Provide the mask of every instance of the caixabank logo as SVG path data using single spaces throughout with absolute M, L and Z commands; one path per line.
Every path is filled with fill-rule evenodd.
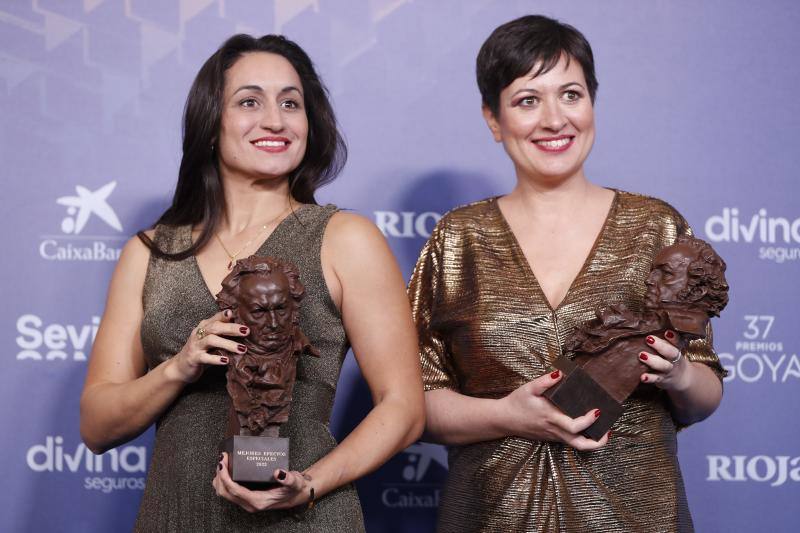
M 17 350 L 16 359 L 31 361 L 86 361 L 97 333 L 100 320 L 100 316 L 92 316 L 87 322 L 74 324 L 49 323 L 36 314 L 28 313 L 20 316 L 16 322 L 16 329 L 17 335 L 15 339 Z
M 706 238 L 713 243 L 727 242 L 760 245 L 757 250 L 759 259 L 779 263 L 800 260 L 800 218 L 793 219 L 781 216 L 770 216 L 766 208 L 761 208 L 757 212 L 751 213 L 741 212 L 737 207 L 725 207 L 720 214 L 713 215 L 706 220 L 704 228 Z
M 415 508 L 434 509 L 438 507 L 441 493 L 441 483 L 431 479 L 429 475 L 432 466 L 437 465 L 446 470 L 448 466 L 446 449 L 442 446 L 428 443 L 419 442 L 405 449 L 403 453 L 405 464 L 401 471 L 401 480 L 384 483 L 381 494 L 381 503 L 388 508 L 411 509 Z
M 729 372 L 724 381 L 747 384 L 766 382 L 778 384 L 800 384 L 800 358 L 779 338 L 773 332 L 778 319 L 774 314 L 753 314 L 743 316 L 741 337 L 735 341 L 733 352 L 722 352 L 718 354 L 723 367 Z
M 63 437 L 59 435 L 55 436 L 47 435 L 42 442 L 30 446 L 26 453 L 27 466 L 34 472 L 44 475 L 56 473 L 70 473 L 81 477 L 82 487 L 86 490 L 94 490 L 106 493 L 119 490 L 144 490 L 147 449 L 143 446 L 126 445 L 108 451 L 101 455 L 94 455 L 82 442 L 74 446 L 67 446 Z
M 93 191 L 81 185 L 75 187 L 75 195 L 57 197 L 55 203 L 67 209 L 60 225 L 61 234 L 41 235 L 38 250 L 41 258 L 51 261 L 118 261 L 125 236 L 119 235 L 123 230 L 121 223 L 109 202 L 109 198 L 116 186 L 116 181 L 112 181 Z M 103 229 L 100 233 L 91 235 L 83 233 L 87 226 L 94 221 L 101 222 L 93 224 L 93 229 Z

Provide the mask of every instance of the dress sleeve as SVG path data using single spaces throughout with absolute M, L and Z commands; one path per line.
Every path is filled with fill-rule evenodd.
M 426 391 L 444 388 L 459 390 L 444 337 L 440 328 L 442 308 L 442 276 L 444 249 L 443 229 L 444 221 L 440 221 L 422 250 L 409 283 L 408 292 L 411 303 L 413 317 L 416 327 L 419 340 L 419 351 L 424 389 Z

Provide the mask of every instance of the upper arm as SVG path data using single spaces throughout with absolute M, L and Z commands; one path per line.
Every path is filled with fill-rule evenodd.
M 343 323 L 358 363 L 376 401 L 389 392 L 412 390 L 422 399 L 420 372 L 417 356 L 417 341 L 401 272 L 382 234 L 370 221 L 357 215 L 337 212 L 331 219 L 326 229 L 322 246 L 322 262 L 329 288 L 341 310 Z
M 144 374 L 146 367 L 139 334 L 143 314 L 142 303 L 142 292 L 149 259 L 149 251 L 137 237 L 132 237 L 124 247 L 110 283 L 105 309 L 91 353 L 84 392 L 88 390 L 94 385 L 105 383 L 124 383 L 137 378 Z

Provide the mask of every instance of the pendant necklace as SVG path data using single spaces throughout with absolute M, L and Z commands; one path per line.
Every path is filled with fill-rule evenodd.
M 281 211 L 278 215 L 264 223 L 256 234 L 242 246 L 239 250 L 232 254 L 225 245 L 219 235 L 215 231 L 215 236 L 225 253 L 229 258 L 229 262 L 227 265 L 227 270 L 231 270 L 236 262 L 236 258 L 243 252 L 259 237 L 268 229 L 268 227 L 278 220 L 287 210 L 288 208 Z

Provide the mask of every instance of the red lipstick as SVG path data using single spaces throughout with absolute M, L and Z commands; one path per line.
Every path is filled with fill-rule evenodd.
M 574 135 L 560 135 L 558 136 L 540 138 L 533 140 L 533 144 L 542 151 L 550 153 L 556 153 L 563 152 L 570 148 L 574 140 Z

